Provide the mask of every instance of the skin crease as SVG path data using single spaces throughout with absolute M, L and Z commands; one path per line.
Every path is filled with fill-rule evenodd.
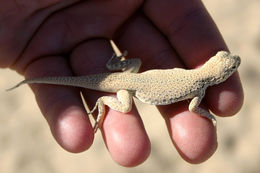
M 140 0 L 84 1 L 69 0 L 67 1 L 47 0 L 29 1 L 11 1 L 0 1 L 0 27 L 0 46 L 0 68 L 9 67 L 24 75 L 28 78 L 43 76 L 51 76 L 82 75 L 105 72 L 105 64 L 113 52 L 108 39 L 113 39 L 120 49 L 129 51 L 129 58 L 134 57 L 141 58 L 143 63 L 141 71 L 156 68 L 171 68 L 175 67 L 196 68 L 202 64 L 219 50 L 228 50 L 214 23 L 208 14 L 201 1 L 195 0 L 188 1 L 166 0 L 161 1 L 149 0 L 144 2 Z M 79 89 L 59 86 L 37 85 L 31 85 L 39 106 L 51 129 L 53 136 L 64 149 L 73 152 L 83 152 L 93 144 L 94 135 L 89 119 L 84 110 L 79 94 Z M 182 157 L 190 163 L 200 163 L 206 160 L 213 154 L 217 147 L 216 130 L 208 120 L 187 111 L 188 107 L 187 102 L 182 102 L 169 106 L 160 106 L 159 109 L 165 119 L 173 143 Z M 140 117 L 135 108 L 128 114 L 123 114 L 109 109 L 101 133 L 112 158 L 119 164 L 128 167 L 139 165 L 146 160 L 150 152 L 150 142 Z M 203 103 L 216 114 L 222 116 L 229 116 L 234 114 L 241 108 L 243 101 L 243 92 L 238 75 L 236 72 L 232 77 L 222 84 L 208 88 Z M 105 95 L 105 93 L 83 90 L 84 95 L 91 108 L 98 97 Z

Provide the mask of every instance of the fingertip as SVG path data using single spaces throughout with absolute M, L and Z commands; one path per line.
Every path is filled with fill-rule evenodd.
M 209 88 L 206 94 L 206 98 L 209 109 L 215 114 L 221 116 L 231 116 L 237 113 L 241 108 L 243 104 L 244 96 L 243 90 L 239 77 L 238 73 L 233 74 L 228 80 L 223 83 L 220 84 Z
M 92 145 L 94 138 L 94 132 L 90 122 L 86 116 L 87 116 L 84 112 L 84 111 L 77 108 L 72 107 L 67 109 L 58 116 L 57 115 L 57 119 L 53 119 L 52 121 L 49 121 L 50 127 L 54 137 L 56 140 L 60 145 L 62 147 L 66 150 L 73 153 L 78 153 L 86 150 Z
M 216 130 L 212 123 L 208 120 L 188 111 L 183 112 L 178 114 L 170 119 L 170 125 L 171 137 L 175 146 L 177 150 L 184 160 L 188 162 L 193 164 L 197 164 L 205 161 L 213 155 L 217 148 L 217 139 Z
M 104 120 L 102 133 L 108 149 L 111 156 L 115 162 L 122 166 L 129 167 L 137 166 L 145 161 L 148 157 L 150 153 L 151 148 L 149 139 L 146 133 L 142 122 L 140 118 L 135 111 L 131 111 L 130 113 L 124 114 L 113 110 L 109 110 L 105 120 Z

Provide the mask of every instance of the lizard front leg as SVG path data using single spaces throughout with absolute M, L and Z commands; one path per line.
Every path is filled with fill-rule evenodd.
M 216 126 L 216 122 L 217 124 L 215 117 L 209 112 L 204 109 L 199 107 L 199 105 L 201 102 L 202 99 L 204 95 L 203 93 L 202 96 L 197 96 L 192 99 L 189 105 L 189 111 L 192 112 L 193 112 L 209 119 L 213 122 L 214 126 Z
M 123 72 L 136 73 L 138 72 L 141 65 L 141 60 L 139 59 L 125 59 L 126 54 L 127 56 L 127 51 L 124 51 L 122 55 L 120 56 L 116 56 L 114 53 L 112 56 L 109 60 L 106 65 L 107 69 L 111 71 L 115 71 L 122 70 Z
M 120 112 L 125 113 L 129 112 L 132 108 L 132 95 L 129 91 L 125 90 L 119 90 L 117 93 L 117 98 L 110 96 L 106 96 L 100 97 L 97 101 L 95 106 L 91 111 L 90 113 L 93 113 L 98 107 L 98 115 L 96 119 L 96 122 L 94 126 L 94 132 L 96 132 L 98 128 L 100 128 L 102 125 L 104 120 L 105 114 L 105 105 L 112 109 Z

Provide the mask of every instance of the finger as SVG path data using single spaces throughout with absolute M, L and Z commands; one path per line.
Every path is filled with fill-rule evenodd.
M 168 38 L 172 46 L 180 56 L 185 64 L 186 65 L 191 68 L 197 67 L 205 62 L 219 50 L 228 50 L 215 24 L 205 8 L 201 1 L 189 1 L 189 4 L 184 1 L 179 1 L 175 0 L 173 1 L 165 0 L 161 1 L 149 0 L 144 6 L 145 13 L 149 18 Z M 206 95 L 206 99 L 210 109 L 217 115 L 226 116 L 235 114 L 241 108 L 243 101 L 243 93 L 241 84 L 238 76 L 236 73 L 224 83 L 209 89 Z
M 119 164 L 125 166 L 135 166 L 143 162 L 149 156 L 150 150 L 150 142 L 148 137 L 146 133 L 142 122 L 137 112 L 135 107 L 133 107 L 132 111 L 126 114 L 109 109 L 104 120 L 101 130 L 104 140 L 112 158 Z M 108 60 L 112 55 L 113 51 L 109 41 L 105 39 L 96 39 L 87 41 L 78 46 L 73 52 L 71 56 L 71 61 L 72 67 L 74 71 L 77 75 L 83 75 L 99 73 L 103 72 L 107 72 L 105 65 Z M 88 105 L 92 108 L 98 98 L 105 95 L 105 93 L 96 92 L 94 91 L 88 90 L 83 92 Z
M 61 9 L 66 7 L 74 3 L 79 0 L 47 1 L 39 0 L 41 1 L 34 1 L 33 3 L 29 1 L 1 1 L 0 4 L 0 24 L 1 28 L 0 39 L 0 68 L 11 66 L 9 65 L 13 64 L 22 53 L 38 28 L 50 14 Z
M 200 163 L 206 160 L 216 151 L 217 147 L 217 139 L 216 130 L 214 126 L 212 126 L 212 122 L 204 118 L 202 118 L 196 114 L 192 113 L 187 110 L 188 104 L 187 102 L 185 103 L 178 103 L 171 107 L 167 106 L 168 109 L 160 109 L 160 112 L 169 118 L 165 118 L 170 135 L 173 142 L 177 150 L 182 157 L 187 161 L 194 164 Z
M 188 111 L 188 105 L 183 102 L 179 102 L 176 106 L 172 105 L 168 106 L 162 106 L 158 107 L 160 111 L 166 120 L 169 131 L 173 142 L 180 153 L 182 157 L 190 162 L 200 162 L 206 159 L 212 155 L 216 148 L 216 138 L 212 138 L 217 134 L 212 124 L 206 119 L 199 116 L 198 115 L 194 118 L 194 114 Z M 140 16 L 136 16 L 124 26 L 123 27 L 121 32 L 119 32 L 123 34 L 118 35 L 115 40 L 121 50 L 128 50 L 130 55 L 129 56 L 137 57 L 141 57 L 144 65 L 142 70 L 148 70 L 151 68 L 172 68 L 177 65 L 177 66 L 181 66 L 181 62 L 178 60 L 178 56 L 171 47 L 169 43 L 161 33 L 143 16 L 139 15 Z M 208 129 L 199 137 L 201 138 L 196 138 L 195 133 L 189 133 L 193 127 L 196 127 L 199 129 Z M 196 155 L 190 155 L 190 153 L 194 153 L 194 149 L 187 145 L 185 145 L 194 140 L 193 143 L 197 143 L 197 151 Z M 174 127 L 177 123 L 180 123 L 179 126 L 185 125 L 183 131 L 177 130 L 173 133 Z M 176 137 L 173 135 L 180 136 L 184 131 L 187 132 L 185 138 Z M 186 122 L 190 122 L 189 123 L 192 127 L 187 127 L 187 124 L 181 124 Z M 198 141 L 203 138 L 205 140 Z M 177 120 L 181 118 L 180 122 Z M 179 109 L 180 106 L 183 109 Z M 197 120 L 193 122 L 193 119 Z M 192 126 L 195 124 L 197 126 Z
M 22 72 L 26 68 L 27 64 L 42 56 L 63 54 L 67 53 L 77 45 L 85 40 L 93 38 L 111 38 L 115 31 L 137 7 L 138 3 L 138 0 L 126 1 L 122 1 L 116 0 L 114 1 L 82 1 L 79 3 L 68 8 L 65 8 L 49 16 L 46 21 L 42 24 L 31 39 L 27 46 L 22 55 L 13 66 L 17 71 Z M 127 6 L 124 4 L 127 3 Z
M 78 90 L 66 87 L 50 85 L 40 84 L 31 85 L 36 98 L 38 104 L 44 116 L 49 124 L 52 133 L 54 137 L 61 146 L 66 150 L 73 152 L 79 152 L 83 151 L 87 149 L 92 145 L 94 137 L 94 133 L 90 122 L 87 116 L 81 101 L 80 95 Z M 43 57 L 32 63 L 28 67 L 25 72 L 25 78 L 31 78 L 45 76 L 58 76 L 71 75 L 71 72 L 65 58 L 57 56 L 51 56 L 49 57 Z

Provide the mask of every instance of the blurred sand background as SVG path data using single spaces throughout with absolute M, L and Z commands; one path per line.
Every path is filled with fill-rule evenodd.
M 239 70 L 242 81 L 244 86 L 245 96 L 244 106 L 237 116 L 229 118 L 218 118 L 218 140 L 219 146 L 215 154 L 207 161 L 198 165 L 192 165 L 182 160 L 173 146 L 168 136 L 168 133 L 163 120 L 154 107 L 142 104 L 138 106 L 142 116 L 144 123 L 152 144 L 152 151 L 150 157 L 142 164 L 134 168 L 125 168 L 118 165 L 113 161 L 106 149 L 101 136 L 99 131 L 93 145 L 88 151 L 78 154 L 74 154 L 66 152 L 54 141 L 48 127 L 35 102 L 34 97 L 28 86 L 24 86 L 10 93 L 3 91 L 24 78 L 12 71 L 0 69 L 0 173 L 31 173 L 35 172 L 40 173 L 53 173 L 90 172 L 101 173 L 106 171 L 121 172 L 180 172 L 184 173 L 195 172 L 205 173 L 210 171 L 212 173 L 226 172 L 231 173 L 260 173 L 260 65 L 260 0 L 203 0 L 206 6 L 217 24 L 231 51 L 242 56 L 242 64 Z

